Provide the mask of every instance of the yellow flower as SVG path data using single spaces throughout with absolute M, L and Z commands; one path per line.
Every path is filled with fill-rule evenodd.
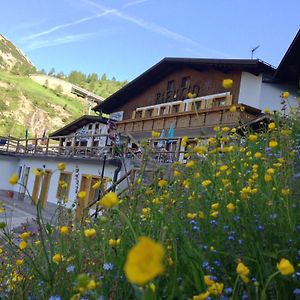
M 99 202 L 100 205 L 106 208 L 110 208 L 118 204 L 119 202 L 119 198 L 118 200 L 117 194 L 111 191 L 103 196 L 101 200 Z
M 209 186 L 212 182 L 211 180 L 204 180 L 202 183 L 203 186 L 205 187 Z
M 230 213 L 234 212 L 235 208 L 235 205 L 232 203 L 230 203 L 226 205 L 226 207 L 229 213 L 230 211 Z
M 66 226 L 61 226 L 59 230 L 62 235 L 65 235 L 69 233 L 69 228 Z
M 231 88 L 233 84 L 233 80 L 231 79 L 225 79 L 222 81 L 222 85 L 224 89 L 229 89 Z
M 251 134 L 249 136 L 249 140 L 252 142 L 256 142 L 257 140 L 257 135 Z
M 281 194 L 284 196 L 288 196 L 290 192 L 291 191 L 287 188 L 288 189 L 283 189 L 281 190 Z
M 153 130 L 151 134 L 152 138 L 156 138 L 160 137 L 160 132 L 154 131 Z
M 267 106 L 264 110 L 265 115 L 266 114 L 270 114 L 270 110 Z
M 262 153 L 258 152 L 257 151 L 254 155 L 255 158 L 261 158 L 262 157 Z
M 16 261 L 16 265 L 19 266 L 23 264 L 24 262 L 24 260 L 22 259 L 17 259 Z
M 12 186 L 13 185 L 17 184 L 17 183 L 19 179 L 18 175 L 16 173 L 14 174 L 10 177 L 9 182 Z
M 42 170 L 37 169 L 33 169 L 32 172 L 35 176 L 41 176 L 43 172 L 42 171 Z
M 193 300 L 204 300 L 208 298 L 210 294 L 208 291 L 205 292 L 195 296 L 193 296 Z
M 0 207 L 0 213 L 3 213 L 5 210 L 3 207 Z
M 190 161 L 186 163 L 186 167 L 189 167 L 187 168 L 192 167 L 195 165 L 195 161 L 194 160 L 190 160 Z
M 25 240 L 27 240 L 29 238 L 31 233 L 27 231 L 25 232 L 24 232 L 18 236 L 22 239 Z
M 108 242 L 109 246 L 114 247 L 115 247 L 120 244 L 121 240 L 120 238 L 118 239 L 110 239 Z
M 216 283 L 212 284 L 208 289 L 208 292 L 213 295 L 216 296 L 217 296 L 221 295 L 223 291 L 224 285 L 223 283 Z
M 238 264 L 236 268 L 236 272 L 241 276 L 241 275 L 246 276 L 248 276 L 250 272 L 249 268 L 246 266 L 241 262 L 239 263 Z
M 153 279 L 164 271 L 164 268 L 162 264 L 162 260 L 164 256 L 165 251 L 161 244 L 154 241 L 148 237 L 141 237 L 138 242 L 129 252 L 126 261 L 124 269 L 127 278 L 131 283 L 139 285 L 143 285 Z
M 211 279 L 211 275 L 205 275 L 204 278 L 204 283 L 209 286 L 210 286 L 215 283 L 215 281 Z
M 266 172 L 268 173 L 266 174 L 273 175 L 275 172 L 276 171 L 272 168 L 268 168 Z
M 52 261 L 57 264 L 61 262 L 62 261 L 62 257 L 61 254 L 57 253 L 59 254 L 55 254 L 52 258 Z
M 266 182 L 270 182 L 272 179 L 271 175 L 267 174 L 265 174 L 264 179 Z
M 277 262 L 277 268 L 281 273 L 281 274 L 286 276 L 287 275 L 293 274 L 295 271 L 294 267 L 290 262 L 290 261 L 284 258 L 282 258 L 278 264 Z
M 193 219 L 197 217 L 197 213 L 187 213 L 187 218 L 189 219 Z
M 64 171 L 66 167 L 65 163 L 60 163 L 57 165 L 57 169 L 61 171 Z
M 163 187 L 167 185 L 167 181 L 163 179 L 160 179 L 158 182 L 158 186 L 161 187 Z
M 245 111 L 245 107 L 243 106 L 241 106 L 240 109 L 241 112 Z
M 84 191 L 80 191 L 77 195 L 79 199 L 83 200 L 86 196 L 87 193 Z
M 287 99 L 289 96 L 289 92 L 288 91 L 284 91 L 281 96 L 282 98 Z
M 205 215 L 204 212 L 200 211 L 198 214 L 198 217 L 201 219 L 205 219 Z
M 211 206 L 212 211 L 213 210 L 217 210 L 219 207 L 219 203 L 213 203 Z
M 85 229 L 84 231 L 84 235 L 88 238 L 94 238 L 96 235 L 96 230 L 93 228 L 89 229 Z
M 217 212 L 219 211 L 212 211 L 210 214 L 211 217 L 216 218 L 217 218 L 219 213 Z
M 27 249 L 28 244 L 26 243 L 28 242 L 22 241 L 19 243 L 19 249 L 24 250 L 26 247 Z
M 278 146 L 278 145 L 277 141 L 273 140 L 269 142 L 269 146 L 270 148 L 274 148 Z
M 236 112 L 236 106 L 231 106 L 229 110 L 229 111 L 233 113 Z
M 173 172 L 174 176 L 175 177 L 181 176 L 180 175 L 181 173 L 177 170 L 174 170 L 174 174 Z
M 92 189 L 96 189 L 100 188 L 101 184 L 101 181 L 100 180 L 98 181 L 94 184 L 93 183 Z
M 228 168 L 228 166 L 226 165 L 222 165 L 221 167 L 220 165 L 220 169 L 219 167 L 220 171 L 222 171 L 223 172 L 227 170 Z
M 274 130 L 276 126 L 274 122 L 271 122 L 268 126 L 268 127 L 270 130 Z
M 90 290 L 95 289 L 96 288 L 96 284 L 95 280 L 91 279 L 88 283 L 87 285 L 87 289 Z

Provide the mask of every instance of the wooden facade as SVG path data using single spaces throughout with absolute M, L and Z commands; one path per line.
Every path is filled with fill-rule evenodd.
M 234 71 L 226 73 L 213 69 L 203 72 L 189 68 L 178 70 L 162 79 L 161 81 L 151 86 L 134 97 L 125 103 L 118 106 L 113 112 L 120 111 L 124 111 L 123 120 L 132 119 L 132 112 L 136 110 L 139 107 L 148 106 L 165 103 L 184 100 L 188 98 L 188 94 L 191 93 L 198 97 L 227 92 L 222 86 L 222 80 L 225 78 L 232 78 L 234 83 L 231 91 L 233 103 L 237 103 L 239 94 L 241 74 L 241 71 Z

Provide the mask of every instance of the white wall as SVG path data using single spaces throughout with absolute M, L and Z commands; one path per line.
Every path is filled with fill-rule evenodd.
M 18 165 L 19 161 L 18 158 L 17 158 L 10 156 L 4 155 L 0 155 L 0 189 L 3 190 L 13 190 L 13 186 L 8 183 L 9 179 L 13 174 L 18 172 Z
M 259 106 L 260 97 L 262 80 L 262 75 L 257 76 L 247 72 L 242 72 L 239 96 L 238 103 L 246 104 L 247 105 L 258 108 Z
M 280 105 L 281 100 L 280 95 L 285 91 L 289 91 L 290 95 L 289 99 L 288 100 L 291 106 L 295 107 L 299 104 L 296 100 L 297 96 L 298 98 L 300 97 L 300 93 L 296 90 L 295 86 L 293 87 L 289 85 L 276 84 L 272 83 L 264 83 L 263 81 L 262 85 L 260 99 L 260 104 L 258 108 L 263 110 L 264 109 L 268 107 L 271 110 L 275 110 L 280 111 L 282 107 L 281 103 Z
M 44 168 L 47 170 L 51 170 L 53 171 L 50 182 L 50 187 L 48 197 L 48 202 L 57 203 L 56 194 L 58 186 L 60 171 L 56 170 L 57 168 L 57 164 L 63 161 L 55 159 L 37 158 L 25 157 L 27 158 L 20 158 L 19 162 L 19 166 L 22 166 L 24 171 L 26 166 L 30 168 L 29 176 L 27 186 L 28 191 L 32 193 L 34 184 L 35 176 L 32 172 L 33 169 L 40 168 Z M 76 164 L 79 168 L 79 187 L 80 189 L 81 175 L 83 174 L 87 174 L 99 176 L 101 175 L 102 167 L 102 163 L 97 161 L 84 161 L 68 160 L 66 163 L 66 172 L 72 172 L 71 185 L 70 184 L 69 201 L 67 205 L 69 208 L 76 198 L 76 192 L 75 194 L 76 184 L 75 174 Z M 117 167 L 112 165 L 107 162 L 105 166 L 105 172 L 103 176 L 112 178 Z M 12 163 L 8 161 L 5 173 L 9 172 L 8 179 L 10 174 L 17 171 L 18 167 L 17 164 L 11 165 L 10 170 L 8 165 Z M 14 187 L 14 191 L 19 192 L 20 188 L 17 184 Z

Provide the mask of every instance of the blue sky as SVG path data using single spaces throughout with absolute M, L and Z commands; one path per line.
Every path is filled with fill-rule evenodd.
M 181 57 L 244 58 L 249 58 L 251 47 L 261 45 L 254 56 L 277 66 L 300 27 L 299 10 L 300 12 L 300 0 L 226 0 L 45 0 L 1 0 L 0 32 L 22 49 L 39 69 L 43 68 L 49 71 L 52 66 L 58 72 L 68 73 L 72 70 L 79 70 L 85 73 L 95 72 L 101 75 L 106 72 L 109 77 L 115 76 L 119 80 L 131 80 L 166 56 Z

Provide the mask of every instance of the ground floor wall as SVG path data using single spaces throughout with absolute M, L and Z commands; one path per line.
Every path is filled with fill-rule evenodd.
M 63 193 L 63 199 L 68 199 L 67 206 L 71 207 L 77 197 L 77 193 L 82 189 L 87 190 L 88 191 L 95 182 L 98 181 L 101 175 L 103 166 L 103 161 L 87 161 L 69 160 L 65 163 L 67 168 L 62 172 L 57 169 L 57 164 L 63 162 L 56 159 L 49 159 L 33 157 L 19 158 L 0 155 L 0 166 L 1 170 L 0 177 L 0 189 L 5 190 L 11 190 L 20 194 L 25 193 L 25 188 L 19 185 L 12 186 L 7 182 L 13 173 L 17 173 L 19 176 L 19 181 L 24 184 L 24 185 L 31 196 L 37 198 L 40 194 L 42 185 L 45 184 L 46 189 L 45 202 L 57 203 L 59 197 L 60 199 Z M 113 180 L 113 179 L 117 166 L 115 162 L 113 163 L 108 160 L 105 165 L 104 172 L 104 177 L 109 179 L 108 181 Z M 38 169 L 44 171 L 45 175 L 43 179 L 39 179 L 33 171 Z M 62 190 L 59 185 L 59 181 L 64 181 L 68 183 L 68 186 Z M 97 193 L 93 191 L 93 194 L 89 197 L 93 198 L 97 197 Z M 111 182 L 107 182 L 106 187 L 110 186 Z

